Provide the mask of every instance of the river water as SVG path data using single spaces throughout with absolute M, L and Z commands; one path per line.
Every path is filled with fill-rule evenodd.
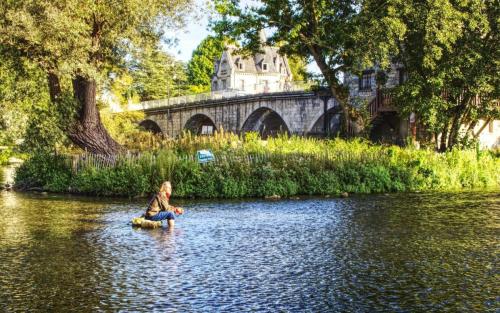
M 495 312 L 500 305 L 499 270 L 499 243 L 500 193 L 491 191 L 444 194 L 412 194 L 357 196 L 346 199 L 308 199 L 271 202 L 258 200 L 242 201 L 207 201 L 175 202 L 186 207 L 186 214 L 177 219 L 175 229 L 140 230 L 132 228 L 128 222 L 145 208 L 146 200 L 100 199 L 84 197 L 0 192 L 0 311 L 13 312 L 121 311 L 158 312 L 464 312 Z

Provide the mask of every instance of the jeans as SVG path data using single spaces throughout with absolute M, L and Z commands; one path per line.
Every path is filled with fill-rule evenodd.
M 150 217 L 146 217 L 147 220 L 155 221 L 170 220 L 175 220 L 175 216 L 174 216 L 173 212 L 167 211 L 160 211 L 159 213 L 155 215 Z

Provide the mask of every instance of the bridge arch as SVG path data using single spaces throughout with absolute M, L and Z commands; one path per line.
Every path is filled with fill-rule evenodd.
M 186 122 L 184 126 L 184 130 L 190 131 L 193 135 L 209 135 L 213 134 L 216 130 L 216 126 L 212 119 L 208 116 L 204 114 L 199 113 L 190 117 Z
M 156 135 L 159 134 L 163 134 L 161 129 L 159 125 L 154 121 L 149 119 L 146 119 L 139 123 L 139 126 L 146 130 L 147 131 L 149 131 Z
M 248 116 L 241 129 L 242 133 L 253 131 L 259 132 L 259 133 L 263 139 L 275 136 L 280 133 L 290 133 L 290 129 L 282 117 L 275 111 L 269 108 L 265 107 L 260 107 L 254 111 Z
M 335 136 L 339 133 L 341 129 L 342 117 L 342 111 L 341 107 L 337 105 L 329 109 L 328 109 L 326 113 L 322 113 L 317 119 L 316 117 L 314 124 L 308 129 L 307 135 L 314 136 L 327 136 L 325 135 Z M 324 123 L 326 118 L 326 124 Z

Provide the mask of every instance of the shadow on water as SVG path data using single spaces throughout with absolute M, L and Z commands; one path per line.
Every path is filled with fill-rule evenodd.
M 9 312 L 60 311 L 227 312 L 255 311 L 259 312 L 382 311 L 402 312 L 495 311 L 500 293 L 497 280 L 499 215 L 500 201 L 498 192 L 475 192 L 444 194 L 406 194 L 358 196 L 347 199 L 309 199 L 294 201 L 188 201 L 181 204 L 188 209 L 184 216 L 178 218 L 173 232 L 166 228 L 151 230 L 132 228 L 129 222 L 144 209 L 147 200 L 100 199 L 70 196 L 25 194 L 1 192 L 0 202 L 0 306 Z

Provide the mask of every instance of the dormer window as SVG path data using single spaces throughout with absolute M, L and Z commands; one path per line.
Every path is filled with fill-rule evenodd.
M 268 64 L 267 63 L 263 63 L 262 66 L 262 70 L 265 72 L 269 71 L 268 70 Z
M 244 64 L 241 62 L 240 61 L 237 65 L 239 70 L 244 70 Z
M 220 75 L 226 75 L 227 73 L 227 62 L 225 59 L 223 62 L 222 60 L 221 66 Z

